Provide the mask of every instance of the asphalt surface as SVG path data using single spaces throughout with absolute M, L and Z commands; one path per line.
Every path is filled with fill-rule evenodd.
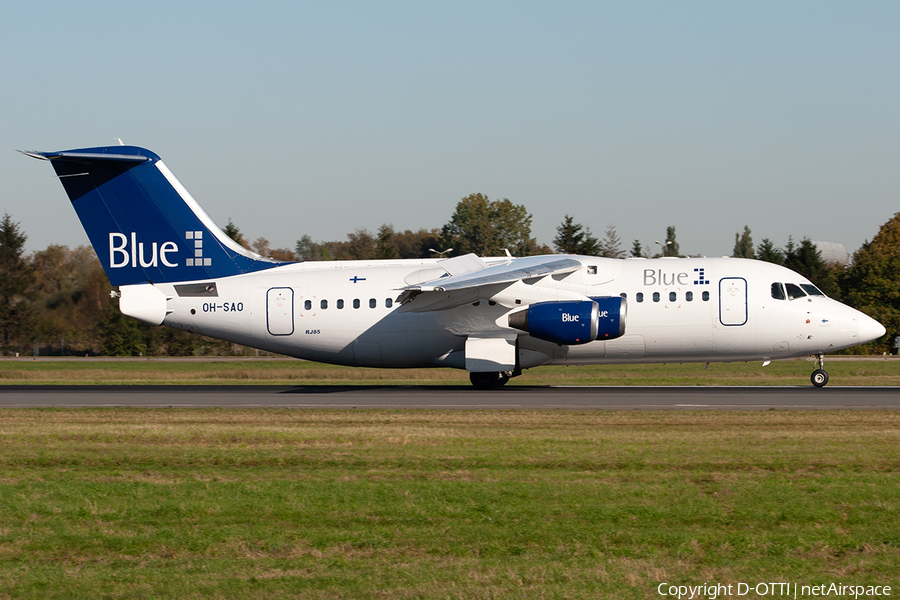
M 640 387 L 581 387 L 511 386 L 491 391 L 479 391 L 467 386 L 153 386 L 146 385 L 62 386 L 8 386 L 0 386 L 0 407 L 14 408 L 33 407 L 95 407 L 276 408 L 315 409 L 330 408 L 473 409 L 651 410 L 755 410 L 778 409 L 803 410 L 836 409 L 900 409 L 900 388 L 892 387 Z

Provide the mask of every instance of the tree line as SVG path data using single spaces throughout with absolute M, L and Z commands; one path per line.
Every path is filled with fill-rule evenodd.
M 73 249 L 56 244 L 26 256 L 25 247 L 26 235 L 8 213 L 0 222 L 0 352 L 4 355 L 71 355 L 182 356 L 247 354 L 254 350 L 168 328 L 153 327 L 121 315 L 117 299 L 110 296 L 112 288 L 92 248 L 84 246 Z M 492 200 L 478 192 L 461 199 L 449 221 L 441 228 L 398 231 L 386 223 L 373 234 L 363 228 L 348 234 L 343 241 L 316 241 L 304 234 L 292 249 L 272 247 L 264 237 L 249 243 L 231 219 L 223 229 L 232 239 L 261 255 L 282 261 L 401 259 L 462 255 L 471 252 L 482 256 L 546 254 L 556 252 L 616 258 L 635 257 L 681 256 L 674 225 L 667 227 L 665 239 L 647 248 L 637 239 L 626 252 L 615 227 L 610 224 L 599 238 L 567 213 L 557 228 L 552 248 L 538 243 L 531 235 L 532 217 L 525 208 L 506 199 Z M 796 244 L 791 237 L 782 249 L 766 238 L 754 246 L 749 226 L 735 235 L 734 256 L 781 264 L 808 278 L 829 296 L 865 312 L 885 325 L 888 335 L 856 352 L 889 352 L 895 335 L 900 334 L 900 212 L 881 227 L 875 237 L 854 253 L 851 267 L 825 264 L 816 246 L 806 237 Z

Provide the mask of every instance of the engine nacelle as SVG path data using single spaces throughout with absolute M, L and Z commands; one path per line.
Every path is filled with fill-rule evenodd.
M 508 322 L 510 327 L 529 332 L 532 337 L 560 344 L 573 345 L 584 344 L 596 340 L 607 340 L 620 337 L 625 332 L 626 300 L 620 297 L 601 297 L 583 301 L 557 301 L 536 303 L 521 311 L 509 315 Z

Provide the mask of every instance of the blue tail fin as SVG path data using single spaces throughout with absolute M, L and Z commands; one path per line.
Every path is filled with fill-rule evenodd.
M 217 278 L 271 268 L 282 264 L 259 256 L 241 247 L 222 232 L 155 153 L 128 145 L 53 152 L 25 152 L 30 156 L 51 161 L 112 284 L 119 285 L 186 281 Z

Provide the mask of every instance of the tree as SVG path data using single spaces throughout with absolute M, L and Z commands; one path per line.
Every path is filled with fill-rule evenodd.
M 888 352 L 895 336 L 900 335 L 900 211 L 882 226 L 871 242 L 867 242 L 854 253 L 852 266 L 843 273 L 840 282 L 844 301 L 851 306 L 867 314 L 882 323 L 888 332 L 879 340 L 868 345 L 873 352 Z
M 450 244 L 458 254 L 464 254 L 472 252 L 483 255 L 496 254 L 496 246 L 491 239 L 494 233 L 494 228 L 490 220 L 491 214 L 491 204 L 487 196 L 477 193 L 464 198 L 458 203 L 449 223 L 444 226 L 443 230 L 444 236 L 450 240 Z
M 387 224 L 383 224 L 379 229 L 376 236 L 374 257 L 377 259 L 392 259 L 397 257 L 397 249 L 394 240 L 395 233 L 392 225 Z
M 272 249 L 268 240 L 264 237 L 260 237 L 253 243 L 252 248 L 255 252 L 261 256 L 284 262 L 293 262 L 297 260 L 296 254 L 292 250 L 285 248 L 280 248 Z
M 593 237 L 589 229 L 585 228 L 580 224 L 574 222 L 573 217 L 566 214 L 563 221 L 557 228 L 557 235 L 554 239 L 553 244 L 557 252 L 567 254 L 576 254 L 592 256 L 599 255 L 600 251 L 600 245 L 597 239 Z
M 397 250 L 398 257 L 403 259 L 416 258 L 426 258 L 435 256 L 431 249 L 439 252 L 453 247 L 444 243 L 440 229 L 420 229 L 417 231 L 406 230 L 401 233 L 395 233 L 393 237 L 393 241 Z
M 234 241 L 245 248 L 249 249 L 249 245 L 238 228 L 229 217 L 228 223 L 223 229 L 224 233 Z
M 296 254 L 291 250 L 287 248 L 276 248 L 269 251 L 269 258 L 277 261 L 288 262 L 297 262 Z
M 635 239 L 633 242 L 631 250 L 631 256 L 635 258 L 646 257 L 646 253 L 639 240 Z
M 813 243 L 807 238 L 803 238 L 800 245 L 796 245 L 790 237 L 787 247 L 786 245 L 784 266 L 802 275 L 814 283 L 816 283 L 815 279 L 820 276 L 825 266 L 820 253 Z
M 261 256 L 268 257 L 270 252 L 270 243 L 267 239 L 263 237 L 259 237 L 253 242 L 252 246 L 252 250 Z
M 0 224 L 0 352 L 4 353 L 22 351 L 29 341 L 26 337 L 32 332 L 33 320 L 31 305 L 26 294 L 34 279 L 34 271 L 23 256 L 25 243 L 27 236 L 20 231 L 19 223 L 13 222 L 9 214 L 5 213 Z
M 365 229 L 357 229 L 356 231 L 347 235 L 347 241 L 344 249 L 347 254 L 347 258 L 351 260 L 363 260 L 375 258 L 376 244 L 376 239 Z
M 347 242 L 339 241 L 329 241 L 327 242 L 322 242 L 321 245 L 322 260 L 349 260 L 350 258 L 349 254 L 346 249 L 347 247 Z
M 658 256 L 669 257 L 680 257 L 680 252 L 678 244 L 676 240 L 675 227 L 670 225 L 667 229 L 666 238 L 665 242 L 661 244 L 661 254 Z
M 599 243 L 600 249 L 598 254 L 601 256 L 611 258 L 624 258 L 625 253 L 621 249 L 621 241 L 614 226 L 611 223 L 607 228 L 604 237 Z
M 755 257 L 758 260 L 772 263 L 780 265 L 784 264 L 784 252 L 773 244 L 768 238 L 764 238 L 757 247 Z
M 739 258 L 754 258 L 754 253 L 753 244 L 749 227 L 745 225 L 743 234 L 735 233 L 735 243 L 733 256 Z
M 501 200 L 496 200 L 491 203 L 490 219 L 493 225 L 495 245 L 493 252 L 486 252 L 485 255 L 502 255 L 506 249 L 514 256 L 523 256 L 536 253 L 537 243 L 531 236 L 531 227 L 532 218 L 523 205 L 517 205 L 505 198 Z
M 837 271 L 833 268 L 829 268 L 822 259 L 821 254 L 814 244 L 807 238 L 803 238 L 799 245 L 794 244 L 790 237 L 785 253 L 784 266 L 802 275 L 808 279 L 827 295 L 836 299 L 840 299 L 840 289 L 837 283 Z
M 111 287 L 103 269 L 92 248 L 88 246 L 82 246 L 72 250 L 65 246 L 51 245 L 44 250 L 36 252 L 28 259 L 36 277 L 27 294 L 33 299 L 32 304 L 35 318 L 34 341 L 42 346 L 53 348 L 65 337 L 67 347 L 78 354 L 95 353 L 101 350 L 102 341 L 98 326 L 110 305 L 109 291 Z
M 491 201 L 486 195 L 475 193 L 460 200 L 450 221 L 442 228 L 445 241 L 457 254 L 475 253 L 482 256 L 493 256 L 502 255 L 506 249 L 515 256 L 529 255 L 543 250 L 531 236 L 531 216 L 523 205 L 516 205 L 507 199 Z
M 428 249 L 442 249 L 447 247 L 442 239 L 441 231 L 436 229 L 396 232 L 390 224 L 383 224 L 374 237 L 365 230 L 359 230 L 347 236 L 347 241 L 314 242 L 310 236 L 305 234 L 297 241 L 295 254 L 298 260 L 344 260 L 377 258 L 382 259 L 399 258 L 403 259 L 414 258 L 429 258 L 434 256 Z
M 299 261 L 308 261 L 323 260 L 324 258 L 322 253 L 323 251 L 321 244 L 315 243 L 308 234 L 305 234 L 296 242 L 295 255 Z
M 120 311 L 116 300 L 113 305 L 109 308 L 99 325 L 99 330 L 102 337 L 102 352 L 108 356 L 139 356 L 147 351 L 146 325 L 134 319 L 124 316 Z

